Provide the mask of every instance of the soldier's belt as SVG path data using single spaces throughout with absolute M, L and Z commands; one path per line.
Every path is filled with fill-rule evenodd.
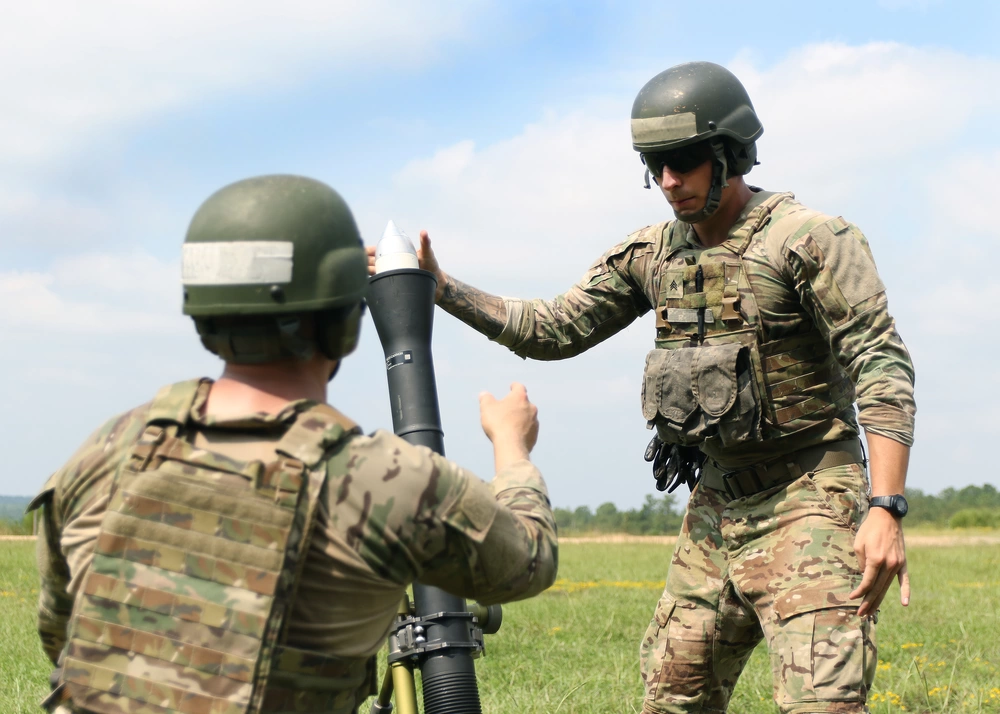
M 752 495 L 779 485 L 795 480 L 804 474 L 828 468 L 863 462 L 864 456 L 859 439 L 851 439 L 807 448 L 784 456 L 777 461 L 765 462 L 737 470 L 725 470 L 709 459 L 703 466 L 700 480 L 706 487 L 725 492 L 734 500 Z

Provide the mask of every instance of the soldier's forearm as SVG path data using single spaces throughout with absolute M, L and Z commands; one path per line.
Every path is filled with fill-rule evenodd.
M 866 432 L 870 455 L 870 472 L 872 495 L 876 496 L 902 494 L 904 489 L 910 451 L 909 447 L 899 442 L 877 434 Z
M 443 288 L 438 299 L 438 304 L 449 313 L 491 339 L 498 337 L 504 328 L 507 320 L 507 310 L 503 298 L 489 294 L 457 280 L 443 273 Z

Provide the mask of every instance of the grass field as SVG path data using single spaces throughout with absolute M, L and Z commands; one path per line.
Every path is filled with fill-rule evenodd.
M 554 588 L 530 601 L 505 606 L 502 631 L 487 638 L 487 656 L 476 664 L 485 714 L 575 713 L 600 714 L 639 711 L 641 698 L 637 659 L 638 644 L 662 587 L 670 546 L 648 544 L 562 544 L 560 551 L 560 580 Z M 955 547 L 911 547 L 909 554 L 913 595 L 910 608 L 900 608 L 895 585 L 883 610 L 878 630 L 879 652 L 878 674 L 870 703 L 873 714 L 896 712 L 978 712 L 1000 714 L 1000 545 Z M 45 693 L 49 668 L 39 646 L 34 627 L 37 587 L 32 542 L 0 542 L 0 713 L 19 714 L 38 711 L 35 704 Z M 756 651 L 737 688 L 729 711 L 739 714 L 776 713 L 771 697 L 771 680 L 765 651 Z

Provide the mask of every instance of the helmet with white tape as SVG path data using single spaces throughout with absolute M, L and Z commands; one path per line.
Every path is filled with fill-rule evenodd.
M 227 361 L 238 363 L 260 363 L 290 358 L 308 359 L 317 349 L 333 360 L 348 354 L 356 345 L 367 282 L 367 257 L 351 211 L 337 192 L 320 182 L 299 176 L 275 175 L 246 179 L 220 189 L 200 206 L 190 224 L 183 247 L 182 278 L 184 289 L 183 313 L 193 317 L 204 346 Z
M 756 140 L 763 134 L 763 127 L 740 80 L 726 68 L 710 62 L 689 62 L 672 67 L 655 76 L 642 87 L 634 102 L 631 115 L 632 144 L 650 173 L 659 180 L 663 165 L 690 163 L 690 156 L 702 156 L 713 161 L 713 177 L 712 188 L 705 207 L 699 212 L 676 217 L 687 222 L 697 222 L 711 215 L 717 208 L 728 177 L 746 175 L 756 163 Z

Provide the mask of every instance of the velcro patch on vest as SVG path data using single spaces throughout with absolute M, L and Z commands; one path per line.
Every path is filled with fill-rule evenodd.
M 668 308 L 665 312 L 664 316 L 667 322 L 672 323 L 698 323 L 700 309 L 688 308 Z M 704 308 L 704 319 L 706 323 L 714 322 L 715 318 L 712 308 Z
M 684 271 L 684 276 L 687 281 L 692 282 L 694 281 L 699 268 L 701 268 L 703 278 L 707 280 L 724 277 L 727 263 L 722 262 L 703 262 L 689 266 Z
M 668 299 L 679 299 L 684 297 L 684 270 L 672 270 L 666 272 L 662 280 L 662 286 L 661 291 L 664 297 Z

